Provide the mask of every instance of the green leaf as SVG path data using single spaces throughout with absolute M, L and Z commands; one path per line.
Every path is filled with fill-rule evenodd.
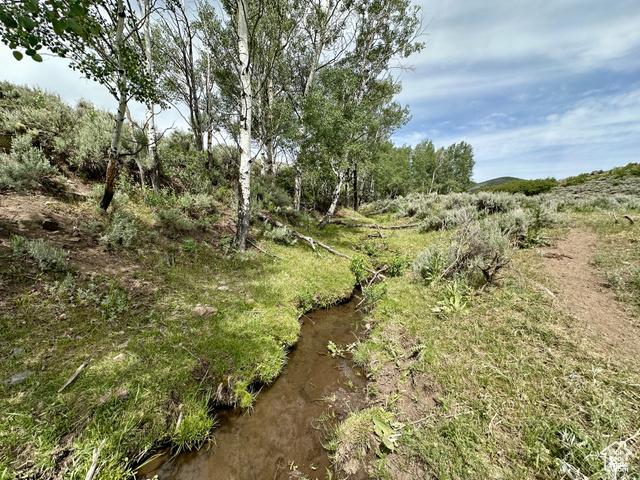
M 30 17 L 26 16 L 20 16 L 18 19 L 18 23 L 26 30 L 30 32 L 31 31 L 35 28 L 35 23 Z
M 42 57 L 39 54 L 35 53 L 32 57 L 33 60 L 40 63 L 41 62 L 43 61 Z
M 63 19 L 61 20 L 55 19 L 52 20 L 52 25 L 55 33 L 59 36 L 63 35 L 67 26 L 67 22 Z
M 82 33 L 82 29 L 78 24 L 76 21 L 71 18 L 67 18 L 66 20 L 67 26 L 66 25 L 66 30 L 77 34 L 81 34 Z
M 14 17 L 9 14 L 8 12 L 0 11 L 0 22 L 4 23 L 7 28 L 14 29 L 18 27 L 18 24 Z
M 25 51 L 25 54 L 31 57 L 36 54 L 36 51 L 33 49 L 30 48 Z
M 70 12 L 75 16 L 80 17 L 85 15 L 86 13 L 86 9 L 79 3 L 72 3 L 70 7 Z
M 387 437 L 382 437 L 381 439 L 386 448 L 390 450 L 392 452 L 394 452 L 396 447 L 395 443 L 395 439 L 394 439 Z
M 21 52 L 17 51 L 13 51 L 12 53 L 15 59 L 19 61 L 22 60 L 23 56 L 23 54 Z
M 37 45 L 38 45 L 39 41 L 38 37 L 34 36 L 35 35 L 31 35 L 28 37 L 28 41 L 31 46 L 34 47 Z

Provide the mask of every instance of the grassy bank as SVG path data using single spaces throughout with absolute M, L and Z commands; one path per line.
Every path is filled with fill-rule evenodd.
M 349 295 L 355 282 L 347 261 L 302 244 L 285 245 L 266 238 L 258 240 L 268 255 L 254 249 L 241 255 L 227 249 L 231 238 L 223 203 L 217 208 L 224 213 L 211 216 L 209 230 L 168 228 L 158 220 L 157 212 L 133 193 L 110 214 L 101 213 L 89 202 L 74 204 L 49 198 L 2 196 L 5 213 L 12 202 L 34 214 L 55 215 L 61 226 L 57 232 L 47 233 L 38 225 L 22 231 L 7 218 L 2 243 L 2 297 L 0 378 L 7 380 L 0 384 L 0 478 L 7 479 L 17 476 L 83 478 L 91 464 L 94 451 L 105 440 L 100 456 L 100 478 L 127 478 L 132 464 L 149 455 L 158 445 L 171 444 L 174 451 L 195 448 L 211 437 L 214 406 L 233 404 L 248 407 L 253 402 L 257 385 L 271 383 L 286 362 L 286 351 L 298 340 L 300 314 L 316 306 L 327 306 Z M 50 248 L 45 255 L 67 259 L 62 264 L 38 263 L 29 241 L 42 237 Z M 350 251 L 356 236 L 315 233 L 310 233 L 342 250 Z M 85 366 L 73 382 L 58 392 L 81 364 Z
M 437 273 L 426 279 L 420 267 L 387 281 L 386 294 L 377 302 L 367 321 L 374 326 L 368 338 L 360 343 L 354 358 L 368 369 L 370 409 L 355 413 L 330 435 L 329 445 L 337 465 L 344 475 L 364 469 L 374 478 L 607 478 L 602 451 L 613 443 L 631 438 L 640 428 L 638 357 L 630 358 L 605 345 L 602 334 L 584 331 L 584 326 L 560 306 L 552 292 L 561 289 L 561 282 L 549 276 L 544 265 L 544 252 L 574 227 L 597 233 L 598 245 L 593 261 L 607 287 L 615 291 L 632 321 L 627 334 L 637 337 L 639 292 L 637 279 L 640 258 L 638 230 L 628 222 L 614 223 L 612 212 L 598 208 L 572 213 L 561 205 L 565 218 L 536 233 L 537 241 L 509 251 L 510 260 L 491 283 L 476 282 L 472 269 L 442 278 Z M 430 244 L 448 244 L 460 234 L 440 229 L 429 233 L 385 231 L 387 246 L 402 250 L 412 248 L 412 254 Z M 419 215 L 420 207 L 399 203 L 378 222 L 409 213 Z M 632 440 L 628 479 L 640 474 L 640 452 Z M 434 223 L 433 216 L 447 217 L 446 208 L 429 206 L 425 224 Z

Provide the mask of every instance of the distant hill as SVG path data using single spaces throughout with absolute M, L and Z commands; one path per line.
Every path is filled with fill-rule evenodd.
M 515 177 L 499 177 L 494 179 L 488 180 L 484 182 L 474 184 L 469 190 L 472 192 L 480 189 L 484 187 L 494 186 L 499 185 L 515 180 L 520 180 Z

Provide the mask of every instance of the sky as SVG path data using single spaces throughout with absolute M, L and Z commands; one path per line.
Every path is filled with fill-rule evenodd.
M 422 9 L 425 49 L 403 63 L 413 69 L 400 72 L 403 88 L 396 100 L 411 107 L 412 119 L 393 136 L 395 145 L 414 145 L 428 138 L 438 147 L 464 141 L 473 146 L 475 159 L 474 180 L 478 182 L 501 176 L 528 178 L 565 177 L 640 161 L 640 0 L 482 0 L 414 0 Z M 8 48 L 0 45 L 0 79 L 40 87 L 58 94 L 71 105 L 81 98 L 89 99 L 98 106 L 115 112 L 117 104 L 102 86 L 81 78 L 80 74 L 69 69 L 63 59 L 47 58 L 41 65 L 29 60 L 15 62 Z M 185 125 L 176 111 L 163 112 L 159 124 L 164 127 Z M 132 104 L 133 117 L 144 118 L 144 107 Z

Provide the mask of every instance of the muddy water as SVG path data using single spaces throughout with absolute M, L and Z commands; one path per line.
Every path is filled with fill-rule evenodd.
M 298 345 L 290 354 L 287 366 L 272 385 L 262 390 L 251 412 L 225 411 L 219 414 L 220 426 L 214 433 L 215 443 L 197 452 L 183 454 L 152 471 L 139 472 L 138 478 L 149 479 L 157 475 L 160 480 L 281 480 L 299 478 L 303 475 L 310 479 L 324 480 L 331 463 L 322 445 L 323 433 L 318 420 L 321 416 L 334 415 L 336 419 L 343 419 L 350 409 L 359 408 L 363 397 L 364 379 L 361 373 L 352 366 L 349 353 L 334 358 L 327 355 L 329 340 L 341 348 L 356 341 L 354 332 L 361 315 L 355 309 L 356 299 L 346 304 L 326 310 L 320 310 L 303 317 L 302 333 Z

